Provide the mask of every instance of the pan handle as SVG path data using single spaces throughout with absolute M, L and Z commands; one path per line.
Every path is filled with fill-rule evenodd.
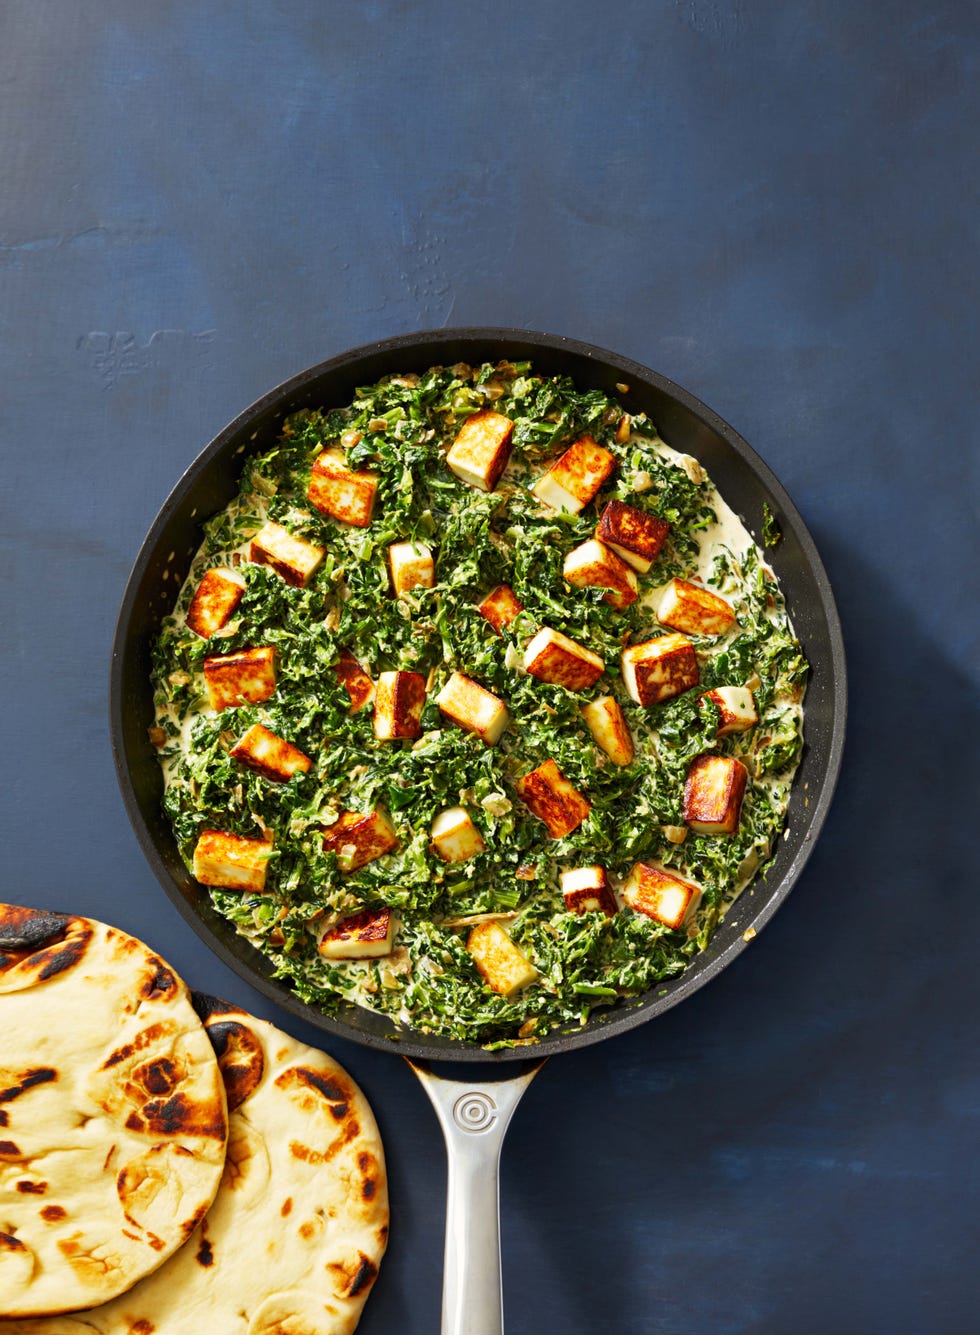
M 502 1143 L 513 1111 L 536 1073 L 545 1063 L 537 1061 L 516 1076 L 488 1082 L 450 1080 L 423 1064 L 409 1061 L 434 1107 L 444 1135 L 448 1160 L 447 1210 L 441 1335 L 503 1335 L 503 1300 L 501 1276 L 499 1214 L 499 1163 Z

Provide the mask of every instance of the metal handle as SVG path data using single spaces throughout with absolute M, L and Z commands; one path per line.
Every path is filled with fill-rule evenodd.
M 501 1147 L 512 1113 L 543 1061 L 517 1076 L 493 1082 L 461 1081 L 444 1078 L 425 1066 L 409 1061 L 435 1108 L 445 1139 L 448 1161 L 447 1210 L 441 1335 L 503 1335 L 503 1302 L 501 1272 L 499 1218 L 499 1164 Z

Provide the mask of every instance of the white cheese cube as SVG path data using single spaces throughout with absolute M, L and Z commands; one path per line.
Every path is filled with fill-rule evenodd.
M 441 711 L 461 727 L 478 735 L 489 747 L 496 744 L 511 719 L 503 701 L 463 674 L 454 672 L 435 700 Z
M 638 583 L 635 573 L 613 550 L 597 539 L 591 539 L 569 552 L 564 561 L 563 576 L 569 583 L 578 587 L 601 587 L 608 590 L 604 597 L 605 601 L 621 612 L 638 598 Z
M 607 695 L 597 699 L 582 708 L 581 713 L 597 745 L 616 764 L 622 766 L 630 764 L 634 757 L 634 744 L 620 706 L 613 696 Z
M 214 567 L 205 573 L 190 603 L 186 617 L 186 625 L 201 638 L 207 639 L 228 623 L 246 590 L 246 580 L 237 570 L 223 567 Z
M 464 862 L 485 851 L 486 845 L 479 831 L 465 809 L 458 806 L 442 811 L 436 816 L 431 828 L 432 843 L 437 853 L 447 862 Z
M 275 652 L 273 646 L 262 646 L 225 655 L 208 657 L 204 661 L 203 670 L 210 707 L 217 711 L 249 703 L 262 703 L 273 695 L 276 689 Z
M 598 655 L 558 631 L 545 627 L 534 636 L 524 652 L 523 665 L 527 672 L 542 681 L 563 686 L 569 690 L 578 691 L 590 688 L 604 672 L 604 662 Z
M 205 828 L 200 834 L 193 853 L 193 875 L 203 885 L 261 893 L 265 887 L 268 860 L 273 848 L 273 839 L 252 839 L 230 833 Z
M 724 686 L 706 692 L 702 698 L 709 700 L 716 706 L 719 712 L 719 725 L 716 736 L 721 737 L 731 734 L 748 731 L 759 721 L 752 691 L 748 687 Z
M 566 910 L 578 914 L 589 912 L 601 912 L 610 917 L 617 913 L 617 905 L 606 872 L 601 866 L 593 865 L 560 872 L 560 884 Z
M 489 492 L 493 491 L 510 457 L 513 422 L 504 415 L 486 409 L 477 412 L 466 419 L 446 456 L 447 467 L 461 480 L 474 487 Z
M 511 624 L 524 609 L 522 604 L 508 585 L 499 585 L 487 595 L 479 605 L 478 610 L 498 634 L 504 626 Z
M 250 541 L 249 562 L 270 566 L 286 583 L 296 587 L 304 587 L 323 559 L 326 550 L 291 533 L 283 527 L 270 521 Z
M 337 680 L 347 693 L 351 701 L 350 712 L 355 713 L 365 706 L 374 697 L 374 683 L 369 675 L 351 652 L 344 647 L 340 652 L 339 660 L 333 669 Z
M 515 785 L 517 792 L 534 815 L 544 822 L 552 838 L 562 838 L 574 831 L 587 817 L 591 809 L 590 803 L 564 776 L 553 759 L 549 758 L 533 771 L 519 780 Z
M 670 529 L 668 522 L 639 509 L 613 499 L 604 508 L 596 529 L 596 536 L 612 548 L 625 561 L 640 573 L 647 573 L 662 548 Z
M 347 467 L 346 457 L 342 451 L 329 449 L 323 451 L 314 462 L 307 494 L 308 500 L 321 512 L 343 523 L 362 528 L 369 526 L 379 477 L 369 471 L 353 470 Z
M 698 684 L 699 672 L 696 655 L 692 643 L 682 635 L 672 634 L 629 647 L 621 654 L 621 673 L 628 693 L 635 702 L 645 706 L 656 704 L 676 696 Z
M 408 671 L 390 671 L 381 673 L 378 679 L 375 699 L 373 725 L 375 737 L 380 741 L 385 741 L 404 738 L 418 738 L 421 734 L 421 718 L 426 698 L 426 679 L 420 674 Z
M 318 945 L 318 954 L 329 959 L 364 958 L 380 957 L 390 954 L 393 948 L 396 934 L 396 917 L 389 908 L 361 910 L 329 928 L 321 935 Z
M 694 833 L 724 835 L 732 834 L 737 828 L 747 780 L 747 770 L 740 761 L 732 757 L 705 753 L 695 758 L 690 764 L 685 783 L 683 809 L 684 821 Z
M 630 908 L 651 918 L 677 931 L 686 924 L 697 909 L 702 893 L 701 887 L 655 865 L 639 862 L 634 865 L 622 891 L 623 900 Z
M 336 853 L 339 867 L 342 872 L 352 872 L 394 850 L 399 842 L 390 821 L 379 808 L 368 814 L 352 811 L 342 811 L 336 822 L 324 830 L 322 837 L 324 849 Z
M 525 955 L 513 942 L 505 930 L 496 922 L 488 921 L 476 925 L 469 933 L 466 946 L 478 970 L 490 988 L 504 997 L 510 998 L 539 978 L 538 972 Z
M 531 490 L 539 499 L 555 510 L 579 513 L 595 496 L 618 465 L 613 454 L 599 445 L 590 435 L 584 434 L 570 445 L 565 452 L 533 486 Z
M 406 593 L 417 587 L 432 588 L 435 582 L 434 560 L 430 548 L 424 544 L 406 541 L 393 544 L 387 549 L 393 589 L 396 596 Z
M 722 597 L 700 586 L 675 577 L 665 588 L 657 612 L 657 618 L 662 624 L 684 633 L 711 636 L 723 634 L 735 623 L 735 615 L 729 603 Z
M 286 782 L 295 774 L 308 772 L 312 765 L 312 760 L 300 750 L 262 725 L 257 723 L 247 730 L 230 752 L 231 757 L 273 782 Z

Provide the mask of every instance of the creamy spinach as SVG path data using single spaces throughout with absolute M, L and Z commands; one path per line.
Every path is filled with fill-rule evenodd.
M 293 414 L 273 449 L 247 462 L 238 499 L 206 524 L 204 542 L 154 651 L 157 741 L 166 775 L 165 808 L 187 866 L 202 829 L 275 838 L 264 894 L 211 890 L 214 906 L 275 963 L 277 972 L 305 1000 L 328 1011 L 344 998 L 393 1015 L 421 1031 L 492 1045 L 539 1038 L 551 1029 L 583 1024 L 593 1009 L 676 977 L 705 946 L 734 895 L 766 865 L 780 833 L 802 741 L 802 696 L 807 667 L 765 558 L 695 461 L 668 448 L 642 415 L 624 431 L 622 406 L 600 391 L 580 392 L 568 378 L 539 376 L 528 363 L 430 369 L 423 376 L 394 376 L 359 390 L 350 407 Z M 643 709 L 627 696 L 618 668 L 621 647 L 668 633 L 655 619 L 656 594 L 674 576 L 698 578 L 733 604 L 738 624 L 722 637 L 694 637 L 702 684 L 667 703 Z M 597 589 L 571 588 L 561 576 L 564 554 L 592 536 L 601 505 L 613 497 L 669 521 L 670 536 L 630 608 L 616 612 Z M 652 860 L 700 884 L 704 894 L 692 925 L 677 932 L 623 906 L 615 916 L 567 914 L 556 879 L 561 868 L 600 863 L 618 887 L 636 860 Z M 333 669 L 344 647 L 370 672 L 413 669 L 428 678 L 420 740 L 378 743 L 369 707 L 354 714 Z M 689 835 L 678 845 L 664 831 L 681 825 L 683 788 L 689 761 L 705 750 L 741 758 L 750 773 L 740 823 L 732 837 Z M 615 454 L 620 466 L 598 498 L 579 515 L 551 512 L 530 493 L 529 484 L 583 431 Z M 493 494 L 474 490 L 446 469 L 444 456 L 466 416 L 487 406 L 515 421 L 511 462 Z M 322 516 L 305 500 L 312 462 L 325 446 L 344 448 L 349 462 L 381 477 L 372 522 L 360 530 Z M 203 690 L 203 659 L 260 644 L 275 646 L 279 684 L 268 702 L 214 713 Z M 605 659 L 606 673 L 592 690 L 575 694 L 521 671 L 521 649 L 542 624 L 563 632 Z M 465 947 L 468 923 L 494 913 L 540 973 L 540 980 L 510 1000 L 488 989 Z M 588 818 L 571 835 L 555 841 L 515 794 L 514 781 L 550 757 L 592 804 Z M 341 809 L 368 810 L 386 809 L 400 838 L 399 850 L 346 875 L 323 847 L 321 831 Z M 324 925 L 365 905 L 397 908 L 400 932 L 392 955 L 365 961 L 324 960 L 315 947 Z M 496 748 L 446 722 L 433 701 L 452 670 L 463 672 L 506 701 L 513 721 Z M 307 588 L 290 587 L 271 568 L 246 561 L 250 537 L 269 519 L 327 549 Z M 234 563 L 247 586 L 232 621 L 207 642 L 186 627 L 185 612 L 205 569 Z M 313 758 L 313 768 L 283 784 L 271 783 L 232 760 L 230 746 L 257 721 Z M 612 693 L 621 705 L 637 748 L 633 764 L 618 768 L 597 749 L 579 711 L 589 698 Z M 446 864 L 429 849 L 429 829 L 437 812 L 463 804 L 483 834 L 487 850 L 465 864 Z M 405 538 L 426 543 L 436 555 L 436 585 L 396 599 L 390 591 L 386 549 Z M 752 684 L 759 722 L 751 731 L 716 740 L 717 712 L 699 697 L 714 686 Z M 526 610 L 498 637 L 476 608 L 489 589 L 510 584 Z

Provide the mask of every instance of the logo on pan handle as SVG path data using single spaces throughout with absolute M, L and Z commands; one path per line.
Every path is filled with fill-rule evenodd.
M 480 1133 L 490 1129 L 497 1117 L 497 1107 L 492 1098 L 482 1092 L 470 1092 L 459 1096 L 453 1107 L 453 1118 L 461 1130 L 470 1133 Z

